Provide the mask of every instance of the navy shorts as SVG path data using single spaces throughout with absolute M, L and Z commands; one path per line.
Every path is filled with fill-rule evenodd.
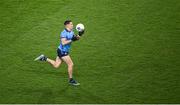
M 70 54 L 67 52 L 65 52 L 61 51 L 58 47 L 57 52 L 57 54 L 59 58 L 61 58 L 68 55 Z

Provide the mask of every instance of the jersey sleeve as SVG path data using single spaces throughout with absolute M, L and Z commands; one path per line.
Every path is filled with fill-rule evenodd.
M 72 30 L 72 34 L 75 35 L 75 34 Z
M 64 32 L 61 32 L 60 38 L 66 38 L 66 32 L 62 31 Z

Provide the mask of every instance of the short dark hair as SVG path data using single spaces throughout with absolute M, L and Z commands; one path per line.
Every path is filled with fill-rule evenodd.
M 69 20 L 66 20 L 64 23 L 64 25 L 66 25 L 70 23 L 71 22 L 73 21 Z

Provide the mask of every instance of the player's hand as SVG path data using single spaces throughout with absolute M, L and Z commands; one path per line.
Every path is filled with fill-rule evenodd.
M 84 34 L 85 30 L 81 31 L 77 34 L 80 36 L 82 36 Z
M 71 40 L 74 41 L 76 41 L 80 39 L 80 36 L 78 35 L 74 35 Z
M 76 38 L 79 40 L 81 36 L 77 35 Z

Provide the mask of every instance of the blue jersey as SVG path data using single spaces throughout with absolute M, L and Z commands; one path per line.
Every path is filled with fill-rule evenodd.
M 74 34 L 74 32 L 73 31 L 69 31 L 66 29 L 65 29 L 61 32 L 60 39 L 62 38 L 66 38 L 66 40 L 71 40 Z M 71 43 L 64 45 L 63 46 L 61 41 L 60 44 L 58 47 L 62 52 L 69 52 L 71 45 Z

